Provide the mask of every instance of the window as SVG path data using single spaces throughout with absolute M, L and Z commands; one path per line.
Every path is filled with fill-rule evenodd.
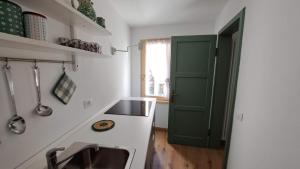
M 142 40 L 141 61 L 141 76 L 142 74 L 141 83 L 141 90 L 142 96 L 147 97 L 153 97 L 157 98 L 158 102 L 168 102 L 169 93 L 170 71 L 170 56 L 171 58 L 170 49 L 170 39 L 156 39 L 152 40 Z

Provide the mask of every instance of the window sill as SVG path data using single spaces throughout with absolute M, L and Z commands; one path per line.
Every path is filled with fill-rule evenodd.
M 169 101 L 167 100 L 159 100 L 158 98 L 157 103 L 164 104 L 169 104 Z
M 158 97 L 152 96 L 141 96 L 144 97 L 156 98 L 157 100 L 156 99 L 157 103 L 164 104 L 169 104 L 169 100 L 163 97 L 160 97 L 156 96 Z

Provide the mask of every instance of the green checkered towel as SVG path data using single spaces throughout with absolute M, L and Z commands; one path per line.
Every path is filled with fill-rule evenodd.
M 67 104 L 70 100 L 72 96 L 76 89 L 76 84 L 68 77 L 66 73 L 64 73 L 60 78 L 56 84 L 53 90 L 54 97 L 55 95 L 62 103 Z

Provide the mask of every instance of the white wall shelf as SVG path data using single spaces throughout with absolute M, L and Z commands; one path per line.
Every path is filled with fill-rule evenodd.
M 111 35 L 111 32 L 97 24 L 97 23 L 93 21 L 75 9 L 70 5 L 67 4 L 66 1 L 62 0 L 15 0 L 16 3 L 26 6 L 43 14 L 48 15 L 53 18 L 64 23 L 92 34 L 95 36 L 99 35 L 100 36 L 107 36 Z
M 75 48 L 68 47 L 52 43 L 45 41 L 31 39 L 17 36 L 4 33 L 0 33 L 0 47 L 3 47 L 15 49 L 20 49 L 33 51 L 42 52 L 53 53 L 62 54 L 66 54 L 80 56 L 84 56 L 103 57 L 105 56 L 98 53 L 87 51 Z

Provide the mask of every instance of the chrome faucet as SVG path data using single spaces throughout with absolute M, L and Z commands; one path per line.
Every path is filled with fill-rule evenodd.
M 76 143 L 75 143 L 67 150 L 71 149 L 61 158 L 63 159 L 58 160 L 57 156 L 57 152 L 59 151 L 63 151 L 66 149 L 63 147 L 59 148 L 55 148 L 51 149 L 46 153 L 47 165 L 48 169 L 59 169 L 59 166 L 65 162 L 73 158 L 76 154 L 80 153 L 84 153 L 84 158 L 83 160 L 85 164 L 86 168 L 91 168 L 92 163 L 91 161 L 90 150 L 93 149 L 96 151 L 98 151 L 98 145 L 96 144 L 89 144 L 78 142 Z
M 59 164 L 60 165 L 57 161 L 57 157 L 56 152 L 59 151 L 63 151 L 66 149 L 63 147 L 59 148 L 54 148 L 49 150 L 46 154 L 47 163 L 48 169 L 58 169 Z

